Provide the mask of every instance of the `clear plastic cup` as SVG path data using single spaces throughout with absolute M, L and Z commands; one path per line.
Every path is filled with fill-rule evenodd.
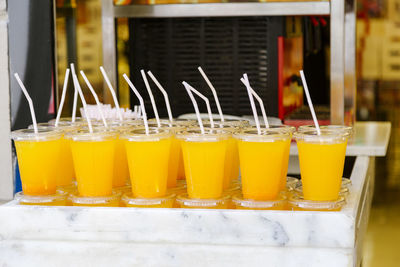
M 343 177 L 342 180 L 342 187 L 345 186 L 347 187 L 351 185 L 352 183 L 350 179 L 348 178 Z
M 167 189 L 168 168 L 171 146 L 172 135 L 168 129 L 157 128 L 149 127 L 149 134 L 147 135 L 144 128 L 140 128 L 126 132 L 120 138 L 125 140 L 125 144 L 132 187 L 132 192 L 134 197 L 147 198 L 151 198 L 164 197 Z
M 297 188 L 300 183 L 301 185 L 300 179 L 293 177 L 287 176 L 286 188 L 290 188 L 293 189 Z
M 99 207 L 118 207 L 120 206 L 120 202 L 121 194 L 117 192 L 114 192 L 108 196 L 89 197 L 81 196 L 78 194 L 71 194 L 69 198 L 72 203 L 73 206 L 78 206 Z
M 241 172 L 242 189 L 243 197 L 247 199 L 258 200 L 273 200 L 277 198 L 281 188 L 281 183 L 283 170 L 287 165 L 288 158 L 286 158 L 287 147 L 291 141 L 291 134 L 288 132 L 270 129 L 262 129 L 260 135 L 255 128 L 247 128 L 236 134 L 234 136 L 238 141 L 239 152 Z
M 201 133 L 200 129 L 194 128 L 178 133 L 176 137 L 182 141 L 182 147 L 185 169 L 188 194 L 190 198 L 205 199 L 217 199 L 222 196 L 226 150 L 230 133 L 219 129 L 210 129 L 206 128 L 204 134 Z
M 346 202 L 345 203 L 345 198 L 341 197 L 335 200 L 327 201 L 319 201 L 305 200 L 303 197 L 296 194 L 294 194 L 289 198 L 288 202 L 289 210 L 298 211 L 340 211 L 343 206 Z
M 172 124 L 172 125 L 170 124 L 172 123 L 168 120 L 170 119 L 160 119 L 160 123 L 163 125 L 169 125 L 174 126 L 187 127 L 193 126 L 197 124 L 197 121 L 195 120 L 177 119 L 173 119 Z M 154 118 L 148 120 L 149 123 L 156 124 L 157 122 L 158 121 Z
M 340 131 L 348 134 L 349 138 L 353 135 L 353 127 L 344 125 L 321 125 L 319 129 L 326 130 Z M 299 132 L 316 131 L 316 129 L 315 125 L 301 125 L 303 126 L 299 126 L 297 131 Z
M 250 124 L 249 120 L 243 119 L 224 119 L 224 121 L 222 121 L 219 119 L 215 119 L 212 121 L 216 124 L 227 126 L 243 128 L 245 127 L 249 127 L 250 125 Z M 211 122 L 208 120 L 204 120 L 204 124 L 208 124 Z
M 15 197 L 18 201 L 20 205 L 30 205 L 51 206 L 68 206 L 67 199 L 68 194 L 66 193 L 58 193 L 50 195 L 36 196 L 25 195 L 21 192 L 18 192 Z
M 285 195 L 286 194 L 280 194 L 277 199 L 273 200 L 261 201 L 244 199 L 242 195 L 238 193 L 238 195 L 233 196 L 232 200 L 236 207 L 236 209 L 241 209 L 262 210 L 287 210 L 287 199 Z
M 86 125 L 86 120 L 80 117 L 76 117 L 75 120 L 75 122 L 72 122 L 72 118 L 70 117 L 61 117 L 59 121 L 58 126 L 67 126 L 71 125 L 78 126 Z M 48 124 L 52 126 L 55 126 L 56 119 L 53 119 L 49 121 Z
M 219 198 L 213 199 L 195 199 L 189 198 L 187 194 L 183 194 L 178 196 L 176 200 L 178 204 L 179 204 L 181 208 L 200 209 L 226 209 L 228 208 L 229 196 L 224 196 Z
M 13 131 L 10 136 L 14 141 L 16 149 L 23 191 L 25 195 L 51 195 L 56 193 L 56 187 L 57 183 L 56 179 L 59 165 L 59 158 L 61 149 L 63 133 L 57 129 L 49 128 L 39 128 L 36 134 L 33 129 L 25 129 Z
M 299 161 L 304 198 L 308 200 L 325 201 L 334 200 L 338 198 L 341 186 L 347 143 L 348 133 L 337 131 L 325 130 L 321 129 L 321 135 L 317 134 L 316 130 L 300 132 L 296 132 L 294 136 L 296 140 L 299 154 Z
M 120 135 L 127 131 L 131 130 L 134 127 L 126 125 L 120 123 L 116 123 L 111 125 L 110 124 L 110 128 L 116 131 L 118 136 L 116 140 L 115 147 L 114 161 L 113 180 L 113 188 L 124 187 L 129 179 L 129 173 L 128 164 L 125 145 L 125 140 L 121 139 Z
M 114 131 L 99 127 L 93 127 L 93 133 L 91 133 L 86 129 L 82 129 L 74 132 L 68 133 L 64 137 L 70 141 L 71 147 L 79 194 L 83 197 L 93 197 L 108 196 L 112 194 L 112 187 L 114 167 L 114 157 L 117 135 L 118 134 Z
M 173 207 L 175 200 L 176 195 L 174 194 L 170 194 L 164 197 L 154 198 L 137 198 L 133 197 L 131 193 L 130 193 L 123 195 L 123 196 L 121 200 L 121 206 L 127 207 L 148 208 L 173 208 Z

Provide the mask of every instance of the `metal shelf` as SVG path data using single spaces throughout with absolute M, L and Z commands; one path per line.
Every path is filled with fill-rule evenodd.
M 249 16 L 268 16 L 301 15 L 330 15 L 330 1 L 308 1 L 306 2 L 272 2 L 258 3 L 260 2 L 234 3 L 180 4 L 139 5 L 117 6 L 113 7 L 114 17 L 138 17 L 156 18 L 169 17 L 205 17 Z

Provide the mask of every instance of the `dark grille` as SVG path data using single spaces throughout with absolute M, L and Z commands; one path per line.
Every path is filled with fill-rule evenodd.
M 277 37 L 282 34 L 284 26 L 282 17 L 228 17 L 226 18 L 185 18 L 163 19 L 130 19 L 130 55 L 131 77 L 135 85 L 146 100 L 146 111 L 152 116 L 151 104 L 140 73 L 140 69 L 151 70 L 169 94 L 174 116 L 194 112 L 191 102 L 181 82 L 186 81 L 208 97 L 212 104 L 213 113 L 218 113 L 211 92 L 197 69 L 198 65 L 202 67 L 218 92 L 224 114 L 242 115 L 251 113 L 247 92 L 240 79 L 243 73 L 248 74 L 253 87 L 264 101 L 268 114 L 276 116 L 278 112 L 277 57 Z M 167 116 L 162 95 L 150 80 L 153 93 L 158 104 L 160 116 Z M 200 103 L 200 111 L 206 112 L 205 104 Z M 138 104 L 137 99 L 132 95 L 132 104 Z

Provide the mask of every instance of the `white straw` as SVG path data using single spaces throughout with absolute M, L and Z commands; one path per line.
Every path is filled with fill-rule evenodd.
M 198 69 L 206 82 L 210 88 L 213 94 L 217 107 L 220 117 L 221 121 L 224 122 L 224 118 L 223 114 L 218 97 L 216 91 L 214 87 L 201 67 L 199 65 Z
M 253 113 L 254 119 L 255 121 L 258 134 L 261 134 L 260 124 L 259 121 L 256 108 L 255 105 L 253 97 L 253 93 L 252 95 L 250 88 L 246 82 L 243 82 L 242 78 L 241 80 L 244 84 L 246 86 L 250 102 Z M 244 77 L 248 76 L 246 75 L 248 74 L 244 74 Z
M 205 134 L 204 126 L 203 125 L 200 114 L 198 106 L 196 101 L 193 95 L 189 85 L 184 81 L 182 83 L 184 86 L 191 100 L 194 107 L 197 118 L 200 128 L 202 134 Z
M 168 96 L 167 92 L 165 90 L 158 81 L 152 73 L 153 72 L 149 71 L 147 72 L 150 77 L 156 85 L 158 88 L 162 93 L 164 97 L 165 102 L 167 109 L 169 119 L 172 124 L 173 118 L 172 113 Z
M 248 79 L 247 74 L 245 77 L 241 79 L 242 82 L 247 86 L 248 86 L 252 94 L 256 99 L 258 102 L 259 103 L 263 118 L 265 126 L 265 128 L 269 129 L 269 124 L 266 113 L 264 105 L 262 100 L 255 91 L 251 88 L 250 83 Z
M 18 73 L 14 73 L 14 75 L 17 81 L 25 96 L 28 102 L 31 114 L 34 131 L 37 135 L 38 132 L 38 130 L 37 123 L 35 113 L 32 99 L 31 98 L 19 76 Z
M 161 127 L 161 125 L 159 117 L 158 112 L 154 98 L 150 87 L 145 73 L 144 70 L 141 70 L 141 74 L 143 79 L 148 93 L 150 97 L 151 102 L 153 110 L 157 123 L 158 127 Z
M 103 66 L 100 66 L 100 69 L 103 76 L 105 80 L 113 98 L 117 113 L 118 117 L 120 121 L 123 121 L 123 119 L 120 108 L 116 94 L 114 89 L 107 75 L 107 74 L 104 69 Z
M 79 84 L 78 77 L 75 75 L 77 74 L 72 73 L 72 76 L 74 85 L 76 92 L 77 90 L 81 99 L 85 116 L 86 119 L 88 124 L 89 132 L 92 133 L 93 133 L 93 130 L 90 118 L 89 119 L 88 113 L 87 106 L 83 93 Z
M 311 99 L 306 81 L 303 70 L 300 70 L 301 79 L 302 79 L 303 86 L 309 106 L 312 116 L 317 132 L 318 135 L 321 135 L 321 133 L 319 125 L 314 109 Z
M 89 89 L 93 96 L 95 100 L 97 107 L 99 113 L 102 119 L 103 123 L 105 127 L 108 127 L 103 111 L 101 107 L 101 104 L 96 93 L 94 89 L 90 83 L 88 79 L 82 69 L 80 72 L 80 73 Z
M 211 110 L 210 104 L 208 98 L 204 96 L 204 95 L 199 92 L 194 88 L 187 83 L 186 84 L 191 91 L 192 91 L 201 98 L 205 101 L 207 108 L 208 113 L 211 126 L 211 128 L 214 128 L 214 123 Z
M 67 89 L 68 82 L 70 70 L 67 68 L 66 70 L 65 77 L 64 81 L 62 94 L 60 102 L 59 108 L 56 119 L 55 123 L 55 127 L 58 127 L 59 122 L 63 107 L 65 100 L 66 93 Z
M 142 97 L 133 84 L 126 74 L 123 74 L 123 76 L 126 81 L 130 87 L 131 89 L 139 100 L 142 112 L 143 119 L 146 133 L 147 136 L 149 133 L 149 129 L 148 125 L 146 112 L 145 109 L 144 102 Z
M 75 122 L 76 118 L 77 103 L 78 97 L 78 91 L 76 87 L 75 86 L 75 82 L 73 82 L 74 86 L 74 96 L 73 101 L 72 118 L 72 122 Z M 72 77 L 76 76 L 75 68 L 73 63 L 70 64 L 71 68 Z

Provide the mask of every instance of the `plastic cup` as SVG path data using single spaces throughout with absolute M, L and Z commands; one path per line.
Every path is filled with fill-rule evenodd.
M 226 119 L 223 121 L 222 121 L 219 119 L 215 119 L 213 120 L 214 124 L 217 124 L 227 126 L 243 128 L 245 127 L 249 127 L 250 125 L 249 121 L 244 119 Z M 206 124 L 208 124 L 211 122 L 208 120 L 204 120 L 205 125 Z
M 176 137 L 182 141 L 182 148 L 186 177 L 188 194 L 190 198 L 205 199 L 217 199 L 222 196 L 223 188 L 224 173 L 226 150 L 228 141 L 230 134 L 224 130 L 206 128 L 203 135 L 199 129 L 194 128 L 178 133 Z
M 200 209 L 226 209 L 228 208 L 229 196 L 225 196 L 215 199 L 195 199 L 189 198 L 187 194 L 183 194 L 178 196 L 176 200 L 178 204 L 179 204 L 181 208 Z
M 295 136 L 299 153 L 299 160 L 301 176 L 303 188 L 304 199 L 320 201 L 324 201 L 337 200 L 341 186 L 344 164 L 347 141 L 348 134 L 340 131 L 321 130 L 321 135 L 317 135 L 316 129 L 311 131 L 296 132 Z
M 104 196 L 92 197 L 81 196 L 77 194 L 71 194 L 69 198 L 72 203 L 73 206 L 78 206 L 99 207 L 119 207 L 120 205 L 120 200 L 121 196 L 120 193 L 114 192 L 112 194 L 108 196 Z
M 293 189 L 297 187 L 301 182 L 300 183 L 300 179 L 293 177 L 288 176 L 286 179 L 287 180 L 286 184 L 286 188 Z
M 260 134 L 253 128 L 247 128 L 234 135 L 238 140 L 243 197 L 247 199 L 258 200 L 273 200 L 277 198 L 281 188 L 281 183 L 283 170 L 287 165 L 288 158 L 285 157 L 287 150 L 287 146 L 290 145 L 291 138 L 291 134 L 288 132 L 270 129 L 262 129 Z
M 59 163 L 59 157 L 61 149 L 61 145 L 62 132 L 51 128 L 39 128 L 36 134 L 33 129 L 25 129 L 13 131 L 11 137 L 14 141 L 16 149 L 23 191 L 25 195 L 50 195 L 56 193 L 56 180 Z
M 83 129 L 66 134 L 65 138 L 70 140 L 71 147 L 79 194 L 83 197 L 93 197 L 108 196 L 112 194 L 112 187 L 114 167 L 114 157 L 117 134 L 115 131 L 94 127 L 92 134 L 87 129 Z
M 235 205 L 236 209 L 257 210 L 287 210 L 287 199 L 285 195 L 284 194 L 280 194 L 276 200 L 262 201 L 244 199 L 242 195 L 240 194 L 232 197 L 232 201 Z
M 72 125 L 77 126 L 86 125 L 87 122 L 83 118 L 79 117 L 77 117 L 75 118 L 75 122 L 72 122 L 72 118 L 70 117 L 62 117 L 64 118 L 60 118 L 58 125 L 59 126 L 67 126 Z M 56 119 L 53 119 L 49 121 L 48 124 L 52 126 L 55 126 Z
M 129 179 L 129 172 L 125 146 L 125 140 L 121 139 L 120 135 L 129 130 L 133 127 L 122 123 L 113 123 L 110 127 L 117 132 L 117 138 L 115 144 L 114 162 L 113 179 L 113 183 L 112 181 L 113 188 L 117 188 L 126 186 L 127 182 Z
M 144 128 L 140 128 L 126 132 L 120 138 L 125 140 L 125 147 L 126 149 L 133 196 L 139 198 L 151 198 L 164 197 L 167 189 L 168 169 L 171 147 L 171 142 L 172 136 L 169 130 L 167 129 L 149 127 L 149 133 L 147 136 Z
M 173 208 L 173 207 L 175 200 L 175 194 L 170 194 L 165 197 L 155 198 L 137 198 L 133 197 L 131 193 L 130 193 L 123 195 L 123 196 L 121 200 L 121 206 L 127 207 L 148 208 Z
M 288 202 L 289 210 L 298 211 L 340 211 L 343 205 L 346 203 L 344 198 L 340 196 L 337 200 L 327 201 L 318 201 L 306 200 L 301 196 L 294 194 L 289 198 Z
M 348 134 L 349 138 L 353 135 L 353 127 L 344 125 L 322 125 L 321 124 L 320 129 L 325 130 L 340 131 Z M 299 126 L 297 131 L 300 132 L 314 131 L 316 130 L 315 125 L 302 125 L 300 126 Z
M 20 205 L 29 205 L 50 206 L 68 206 L 67 199 L 68 194 L 64 193 L 58 193 L 50 195 L 36 196 L 24 195 L 22 192 L 18 192 L 15 197 L 18 201 Z

